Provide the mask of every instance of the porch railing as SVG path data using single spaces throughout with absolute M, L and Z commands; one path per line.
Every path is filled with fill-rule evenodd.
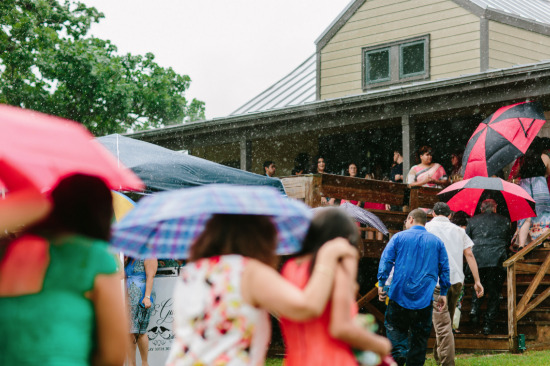
M 544 300 L 550 296 L 550 287 L 547 288 L 534 298 L 532 298 L 542 281 L 545 275 L 550 272 L 550 252 L 546 254 L 541 264 L 525 263 L 525 257 L 530 254 L 545 241 L 550 238 L 550 230 L 535 240 L 530 243 L 503 263 L 507 271 L 507 300 L 508 322 L 508 330 L 509 350 L 513 352 L 518 351 L 518 322 L 530 312 L 539 306 Z M 518 273 L 535 275 L 520 300 L 517 303 L 517 290 L 516 281 Z

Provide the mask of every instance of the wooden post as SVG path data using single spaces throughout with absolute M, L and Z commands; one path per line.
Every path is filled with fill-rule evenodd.
M 416 139 L 415 126 L 413 121 L 412 123 L 410 116 L 407 114 L 402 116 L 401 122 L 402 128 L 402 145 L 403 167 L 403 176 L 406 177 L 410 169 L 414 164 L 414 158 L 416 146 Z M 404 177 L 404 183 L 407 183 L 405 178 Z
M 305 200 L 304 200 L 306 204 L 313 208 L 321 206 L 320 186 L 322 179 L 320 175 L 314 175 L 306 182 L 305 191 Z
M 244 139 L 240 141 L 240 169 L 243 170 L 247 171 L 251 171 L 252 165 L 252 141 Z
M 507 268 L 507 299 L 508 321 L 508 328 L 509 348 L 510 352 L 518 352 L 518 342 L 517 335 L 518 337 L 517 324 L 516 301 L 516 271 L 515 264 L 513 264 Z

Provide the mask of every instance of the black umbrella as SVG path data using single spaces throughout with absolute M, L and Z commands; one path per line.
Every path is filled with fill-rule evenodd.
M 146 192 L 151 192 L 171 190 L 211 184 L 265 185 L 277 188 L 281 193 L 285 193 L 282 183 L 279 179 L 267 177 L 222 165 L 203 159 L 164 148 L 154 144 L 119 135 L 113 134 L 96 139 L 105 147 L 123 164 L 139 176 L 146 185 Z

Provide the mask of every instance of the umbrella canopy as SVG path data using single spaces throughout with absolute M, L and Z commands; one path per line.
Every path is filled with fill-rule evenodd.
M 207 184 L 224 184 L 272 186 L 285 193 L 282 183 L 279 179 L 267 177 L 222 165 L 203 159 L 167 149 L 157 145 L 115 134 L 96 139 L 102 144 L 126 166 L 133 170 L 144 181 L 148 192 L 154 192 L 199 186 Z
M 374 228 L 379 231 L 385 235 L 389 235 L 389 231 L 382 221 L 374 214 L 358 206 L 352 204 L 348 202 L 345 202 L 339 206 L 342 209 L 353 219 L 357 222 L 364 224 L 368 226 Z M 312 209 L 313 212 L 329 208 L 321 206 Z
M 279 191 L 271 187 L 259 187 L 224 185 L 208 185 L 200 187 L 157 193 L 142 199 L 120 222 L 115 225 L 111 243 L 115 248 L 134 258 L 163 258 L 184 259 L 188 257 L 191 244 L 203 231 L 208 220 L 215 214 L 231 214 L 264 215 L 271 216 L 277 228 L 278 234 L 277 253 L 281 255 L 290 254 L 298 251 L 309 227 L 309 223 L 312 215 L 309 207 L 300 202 L 282 196 Z
M 19 177 L 24 174 L 39 190 L 47 190 L 52 188 L 63 178 L 74 173 L 81 173 L 101 177 L 111 189 L 124 190 L 141 190 L 143 185 L 139 178 L 129 170 L 119 165 L 112 155 L 96 141 L 93 137 L 81 124 L 36 112 L 6 105 L 0 105 L 0 178 L 9 191 L 17 190 L 23 183 Z
M 499 109 L 480 124 L 468 142 L 463 157 L 464 179 L 480 176 L 488 177 L 495 174 L 518 157 L 525 153 L 527 149 L 545 122 L 544 113 L 541 103 L 536 102 L 524 102 L 503 107 Z
M 535 217 L 535 202 L 531 196 L 523 189 L 517 185 L 505 181 L 499 178 L 477 177 L 460 181 L 449 186 L 438 194 L 440 201 L 447 202 L 452 211 L 457 211 L 462 210 L 471 216 L 480 211 L 479 207 L 484 200 L 490 198 L 495 200 L 498 206 L 499 213 L 510 217 L 510 221 L 515 221 L 529 217 Z
M 122 193 L 115 191 L 111 191 L 112 195 L 113 207 L 114 217 L 116 221 L 120 221 L 129 211 L 133 209 L 136 204 L 132 199 Z

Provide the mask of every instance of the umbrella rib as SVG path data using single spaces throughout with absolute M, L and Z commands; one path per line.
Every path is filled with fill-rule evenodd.
M 536 120 L 534 117 L 528 128 L 527 129 L 528 132 L 529 130 L 532 126 Z
M 519 117 L 517 118 L 520 125 L 525 135 L 525 137 L 527 137 L 527 133 L 522 123 L 520 118 Z

